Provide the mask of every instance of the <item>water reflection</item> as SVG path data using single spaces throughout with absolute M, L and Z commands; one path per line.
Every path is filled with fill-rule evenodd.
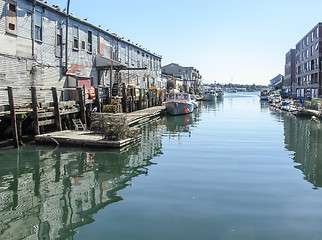
M 308 119 L 298 118 L 289 113 L 272 110 L 272 113 L 278 117 L 283 121 L 284 127 L 285 145 L 287 150 L 294 152 L 294 156 L 293 158 L 294 162 L 300 164 L 294 167 L 301 170 L 305 176 L 304 179 L 313 184 L 317 188 L 322 187 L 322 124 Z
M 101 150 L 85 149 L 58 148 L 53 150 L 49 147 L 23 147 L 19 151 L 9 150 L 1 153 L 0 158 L 1 167 L 0 172 L 0 239 L 63 239 L 73 236 L 77 227 L 88 224 L 94 221 L 92 215 L 109 204 L 122 200 L 122 197 L 117 195 L 118 190 L 125 188 L 133 178 L 141 174 L 148 174 L 148 166 L 155 163 L 150 160 L 158 155 L 162 154 L 162 132 L 164 128 L 164 119 L 145 126 L 142 131 L 142 142 L 120 150 L 111 150 L 105 151 Z

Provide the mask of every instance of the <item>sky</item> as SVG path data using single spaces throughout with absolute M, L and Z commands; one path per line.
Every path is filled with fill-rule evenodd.
M 268 85 L 270 80 L 279 74 L 284 75 L 285 54 L 299 42 L 318 22 L 322 22 L 322 0 L 305 1 L 301 0 L 226 0 L 222 1 L 214 0 L 166 0 L 158 1 L 138 0 L 134 1 L 126 0 L 119 1 L 97 0 L 70 0 L 70 12 L 80 19 L 88 18 L 88 22 L 106 29 L 143 46 L 151 51 L 162 55 L 162 66 L 172 63 L 187 67 L 194 67 L 199 70 L 205 83 L 232 83 Z M 67 6 L 67 0 L 49 0 L 48 4 L 58 4 L 62 10 Z

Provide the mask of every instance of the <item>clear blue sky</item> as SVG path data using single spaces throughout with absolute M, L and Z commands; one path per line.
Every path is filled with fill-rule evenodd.
M 322 0 L 305 1 L 301 0 L 272 0 L 268 1 L 254 0 L 227 0 L 223 1 L 211 0 L 201 0 L 197 1 L 187 0 L 173 0 L 153 1 L 143 0 L 131 1 L 127 0 L 119 1 L 97 0 L 90 1 L 86 0 L 71 0 L 70 10 L 76 17 L 85 18 L 94 25 L 101 25 L 103 29 L 107 29 L 135 42 L 150 50 L 163 56 L 162 66 L 173 62 L 185 66 L 192 66 L 200 70 L 205 82 L 261 84 L 267 85 L 271 79 L 280 73 L 284 75 L 285 54 L 291 48 L 295 48 L 296 43 L 318 23 L 322 21 Z M 63 9 L 67 4 L 67 0 L 49 0 L 48 4 L 57 4 Z

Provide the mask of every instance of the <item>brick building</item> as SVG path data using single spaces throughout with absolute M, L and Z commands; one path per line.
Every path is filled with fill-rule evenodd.
M 294 87 L 296 88 L 296 94 L 297 98 L 308 99 L 313 98 L 322 97 L 321 80 L 322 82 L 321 69 L 321 61 L 320 57 L 322 53 L 322 49 L 320 45 L 320 40 L 322 25 L 322 23 L 318 23 L 315 27 L 306 34 L 296 45 L 296 79 Z

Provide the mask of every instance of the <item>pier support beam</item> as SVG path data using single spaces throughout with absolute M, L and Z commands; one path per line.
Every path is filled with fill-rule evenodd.
M 57 94 L 57 89 L 54 87 L 52 87 L 52 94 L 54 106 L 55 122 L 57 131 L 62 131 L 61 120 L 60 114 L 59 105 Z
M 12 87 L 8 87 L 7 89 L 8 93 L 8 97 L 10 110 L 10 115 L 12 131 L 13 140 L 13 144 L 15 148 L 18 148 L 19 146 L 18 137 L 17 128 L 17 124 L 15 111 L 14 106 L 14 101 Z
M 77 89 L 79 102 L 80 110 L 80 111 L 81 118 L 83 125 L 84 123 L 85 129 L 87 125 L 86 123 L 86 119 L 85 104 L 85 100 L 83 92 L 83 88 L 79 87 Z M 100 111 L 102 110 L 99 107 Z
M 33 116 L 32 114 L 33 120 L 33 127 L 35 135 L 39 135 L 40 134 L 39 123 L 38 108 L 38 104 L 36 91 L 36 87 L 31 87 L 32 102 Z

